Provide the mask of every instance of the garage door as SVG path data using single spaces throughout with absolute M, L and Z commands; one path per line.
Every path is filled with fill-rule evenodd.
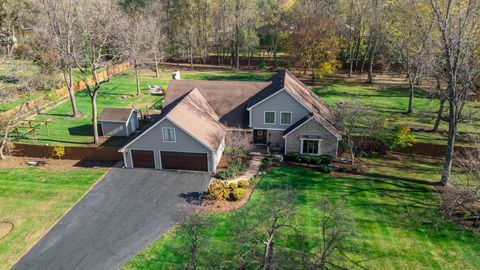
M 155 162 L 154 153 L 153 151 L 137 150 L 131 150 L 132 155 L 133 167 L 136 168 L 155 168 Z
M 208 165 L 207 154 L 193 153 L 172 152 L 168 152 L 162 151 L 161 153 L 162 169 L 184 170 L 203 171 L 208 171 Z

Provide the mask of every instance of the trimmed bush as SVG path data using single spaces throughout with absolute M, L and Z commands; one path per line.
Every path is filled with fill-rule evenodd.
M 331 164 L 333 161 L 333 157 L 329 155 L 320 155 L 319 157 L 321 165 L 322 164 L 328 165 Z
M 230 194 L 230 189 L 226 182 L 218 180 L 213 180 L 206 192 L 205 197 L 206 198 L 214 200 L 226 200 L 229 198 Z
M 240 180 L 236 183 L 238 184 L 238 188 L 246 188 L 250 186 L 249 182 L 246 180 Z
M 298 162 L 300 158 L 300 153 L 296 152 L 288 152 L 286 156 L 287 160 L 291 161 Z
M 236 201 L 240 200 L 244 198 L 246 194 L 246 189 L 242 188 L 235 188 L 230 194 L 231 199 L 235 200 Z
M 310 163 L 313 164 L 320 164 L 321 162 L 321 161 L 320 157 L 316 156 L 311 156 Z
M 238 186 L 237 182 L 232 182 L 228 184 L 228 187 L 232 190 L 233 190 L 235 189 L 239 187 Z
M 302 161 L 300 162 L 307 163 L 311 163 L 312 157 L 313 156 L 307 155 L 302 155 L 300 159 Z

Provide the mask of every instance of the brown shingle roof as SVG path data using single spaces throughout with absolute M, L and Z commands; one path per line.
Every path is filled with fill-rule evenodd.
M 104 108 L 99 118 L 100 121 L 128 121 L 128 119 L 133 109 L 131 108 Z
M 176 100 L 183 96 L 191 90 L 197 88 L 219 117 L 219 121 L 223 124 L 230 127 L 248 127 L 248 113 L 246 109 L 250 98 L 269 86 L 272 82 L 250 82 L 228 81 L 185 80 L 170 80 L 164 103 L 164 108 L 171 107 Z
M 187 94 L 184 95 L 178 103 L 166 114 L 167 118 L 174 122 L 198 140 L 215 151 L 219 148 L 226 133 L 226 129 L 222 124 L 218 122 L 219 117 L 202 94 L 196 87 Z

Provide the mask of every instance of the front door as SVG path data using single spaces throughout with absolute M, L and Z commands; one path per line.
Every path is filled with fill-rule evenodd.
M 267 140 L 267 130 L 255 129 L 254 132 L 254 144 L 266 144 Z

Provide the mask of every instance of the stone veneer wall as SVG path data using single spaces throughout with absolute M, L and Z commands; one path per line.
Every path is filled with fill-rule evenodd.
M 300 137 L 307 135 L 311 135 L 320 136 L 322 139 L 320 147 L 320 155 L 326 154 L 335 157 L 337 156 L 338 148 L 338 142 L 337 138 L 322 125 L 318 122 L 312 119 L 302 126 L 288 135 L 286 139 L 286 143 L 287 147 L 286 152 L 300 152 L 301 142 Z
M 285 145 L 284 138 L 283 140 L 283 135 L 284 131 L 270 130 L 268 130 L 267 133 L 267 144 L 272 150 L 281 152 L 282 153 L 283 153 Z

